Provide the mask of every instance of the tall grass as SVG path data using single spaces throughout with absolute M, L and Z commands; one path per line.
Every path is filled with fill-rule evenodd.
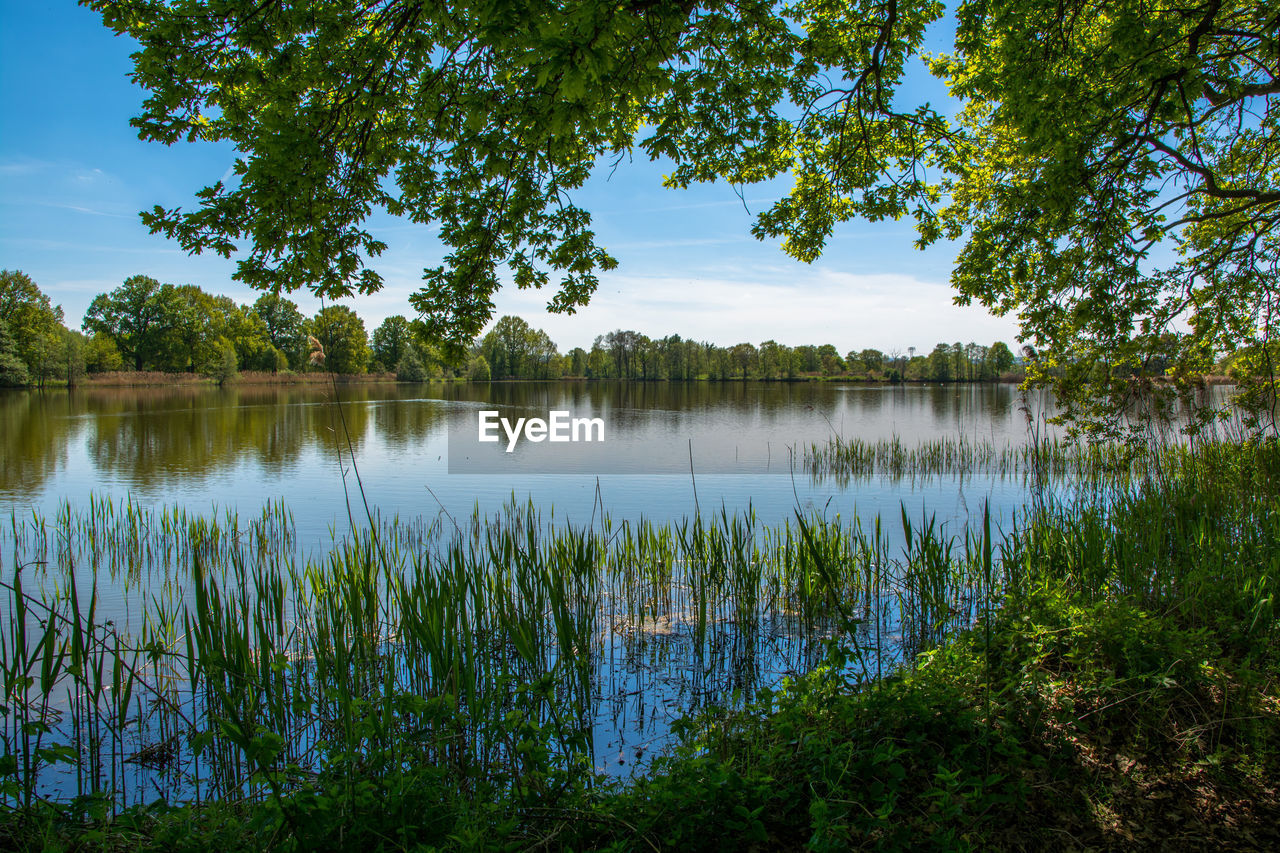
M 679 524 L 601 522 L 590 528 L 544 524 L 532 506 L 511 506 L 497 518 L 475 518 L 455 529 L 393 520 L 339 539 L 321 557 L 299 558 L 288 510 L 273 504 L 247 523 L 232 512 L 213 518 L 94 499 L 81 511 L 65 505 L 51 523 L 37 516 L 8 519 L 13 561 L 4 568 L 8 631 L 0 640 L 4 685 L 3 731 L 11 802 L 28 803 L 34 797 L 102 796 L 119 806 L 155 793 L 202 798 L 263 797 L 305 779 L 337 754 L 377 762 L 432 762 L 461 784 L 543 785 L 539 768 L 598 767 L 622 745 L 661 740 L 671 720 L 697 707 L 749 697 L 760 686 L 809 669 L 822 656 L 824 641 L 856 626 L 866 646 L 892 658 L 935 639 L 961 616 L 939 606 L 936 584 L 917 577 L 956 543 L 927 545 L 894 561 L 882 533 L 817 516 L 763 528 L 753 514 L 700 516 Z M 948 569 L 947 591 L 968 582 Z M 930 529 L 919 542 L 937 540 L 941 532 Z M 614 740 L 595 748 L 597 731 Z
M 751 513 L 700 514 L 676 524 L 594 522 L 589 528 L 545 521 L 527 504 L 456 526 L 392 519 L 339 538 L 320 556 L 300 557 L 288 510 L 275 503 L 247 521 L 232 512 L 210 517 L 93 499 L 82 510 L 64 505 L 52 520 L 11 515 L 3 535 L 10 548 L 1 569 L 7 622 L 0 636 L 0 800 L 23 808 L 41 799 L 90 803 L 112 810 L 162 794 L 172 799 L 277 799 L 337 765 L 351 770 L 342 779 L 390 775 L 399 767 L 428 767 L 456 791 L 478 796 L 497 788 L 518 797 L 543 797 L 606 766 L 624 771 L 665 739 L 673 720 L 695 709 L 742 701 L 788 675 L 806 672 L 840 646 L 845 677 L 866 686 L 977 621 L 1003 597 L 1053 585 L 1100 598 L 1119 593 L 1231 631 L 1242 643 L 1275 642 L 1280 561 L 1280 450 L 1212 446 L 1162 455 L 1138 480 L 1073 504 L 1035 504 L 1001 532 L 984 512 L 979 523 L 953 533 L 932 517 L 895 519 L 892 538 L 883 523 L 811 514 L 765 526 Z
M 905 443 L 898 437 L 874 440 L 834 437 L 825 443 L 811 443 L 803 452 L 803 470 L 818 482 L 831 481 L 841 485 L 876 478 L 918 484 L 941 478 L 988 477 L 1034 487 L 1042 484 L 1065 483 L 1084 485 L 1138 483 L 1152 468 L 1190 451 L 1190 447 L 1165 441 L 1144 445 L 1116 443 L 1070 443 L 1045 436 L 1028 442 L 1000 444 L 990 439 L 945 436 L 916 444 Z

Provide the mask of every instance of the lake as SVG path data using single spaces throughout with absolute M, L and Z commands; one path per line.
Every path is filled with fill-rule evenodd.
M 800 462 L 804 447 L 839 436 L 872 441 L 897 437 L 907 447 L 944 437 L 1020 445 L 1044 410 L 1011 385 L 862 385 L 839 383 L 745 383 L 497 382 L 488 384 L 344 385 L 333 387 L 299 386 L 92 388 L 71 391 L 11 391 L 0 394 L 0 509 L 52 515 L 62 500 L 81 505 L 90 493 L 148 503 L 252 511 L 268 499 L 282 499 L 292 509 L 301 543 L 322 542 L 332 526 L 346 526 L 349 495 L 363 518 L 357 474 L 370 507 L 384 515 L 468 517 L 475 508 L 490 514 L 512 499 L 554 509 L 558 518 L 586 521 L 602 501 L 615 519 L 677 520 L 699 508 L 751 508 L 767 523 L 790 517 L 797 506 L 825 508 L 829 513 L 898 516 L 900 501 L 957 521 L 986 497 L 1004 508 L 1023 501 L 1021 485 L 969 477 L 961 494 L 954 481 L 914 484 L 879 477 L 842 486 L 810 480 Z M 533 417 L 559 410 L 605 422 L 605 441 L 594 444 L 520 444 L 507 455 L 506 440 L 480 448 L 475 442 L 477 414 L 486 410 Z M 477 448 L 490 452 L 483 461 L 459 458 Z M 357 466 L 351 470 L 348 442 Z
M 823 655 L 826 640 L 856 623 L 863 648 L 875 649 L 859 677 L 876 677 L 975 617 L 992 580 L 982 577 L 964 532 L 981 526 L 985 511 L 1003 527 L 1029 498 L 1019 473 L 947 455 L 971 447 L 998 461 L 1000 452 L 1044 435 L 1045 405 L 1010 385 L 859 385 L 846 383 L 457 383 L 19 390 L 0 395 L 0 507 L 8 520 L 1 574 L 14 576 L 9 557 L 26 562 L 26 591 L 40 590 L 41 605 L 72 621 L 90 605 L 103 640 L 97 649 L 117 672 L 135 672 L 148 693 L 74 686 L 62 698 L 36 697 L 64 725 L 107 703 L 121 721 L 107 755 L 41 781 L 60 795 L 90 787 L 83 768 L 109 765 L 119 801 L 159 788 L 187 795 L 200 762 L 172 733 L 213 712 L 208 688 L 211 633 L 231 631 L 237 649 L 278 643 L 279 707 L 311 708 L 296 718 L 283 712 L 272 726 L 305 766 L 322 740 L 331 678 L 364 678 L 361 668 L 322 665 L 336 637 L 366 643 L 367 668 L 382 681 L 341 685 L 343 696 L 395 687 L 424 696 L 473 692 L 464 706 L 469 753 L 505 761 L 503 727 L 512 706 L 557 723 L 556 703 L 572 707 L 600 772 L 630 775 L 670 739 L 670 723 L 683 713 L 749 698 L 805 670 Z M 930 469 L 897 463 L 848 476 L 810 474 L 805 450 L 836 437 L 908 458 L 921 447 Z M 585 421 L 599 420 L 591 441 L 479 440 L 483 418 L 554 420 L 554 411 Z M 223 792 L 245 785 L 243 759 L 223 748 Z M 154 661 L 115 665 L 121 654 L 140 655 L 147 648 L 168 650 Z M 383 601 L 352 628 L 355 601 Z M 513 687 L 552 679 L 547 697 Z M 135 640 L 137 652 L 119 652 L 117 631 Z M 207 580 L 193 593 L 192 568 L 198 559 Z M 32 637 L 45 623 L 26 611 Z

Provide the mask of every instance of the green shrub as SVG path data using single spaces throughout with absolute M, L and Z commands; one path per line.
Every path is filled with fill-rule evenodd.
M 422 362 L 413 347 L 408 347 L 396 366 L 395 371 L 397 380 L 405 382 L 424 382 L 427 378 L 427 372 Z

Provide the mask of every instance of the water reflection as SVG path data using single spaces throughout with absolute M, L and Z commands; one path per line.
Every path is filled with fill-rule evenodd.
M 251 460 L 266 474 L 286 472 L 309 448 L 333 448 L 342 427 L 337 409 L 317 404 L 312 396 L 288 391 L 230 390 L 202 394 L 144 395 L 133 397 L 112 394 L 99 408 L 95 399 L 88 402 L 91 427 L 86 444 L 87 456 L 98 471 L 142 488 L 159 487 L 171 481 L 205 477 Z M 367 406 L 349 405 L 341 413 L 347 434 L 357 451 L 369 430 L 371 418 Z
M 407 516 L 439 509 L 438 500 L 463 516 L 477 503 L 496 507 L 513 494 L 590 515 L 598 478 L 616 473 L 683 476 L 628 477 L 605 485 L 611 509 L 623 515 L 680 516 L 693 508 L 688 455 L 692 447 L 703 501 L 753 505 L 783 518 L 797 500 L 819 506 L 848 487 L 799 485 L 742 477 L 716 481 L 715 454 L 734 463 L 746 458 L 774 473 L 790 473 L 793 449 L 837 435 L 865 440 L 898 437 L 906 444 L 960 435 L 1003 443 L 1022 443 L 1028 433 L 1021 395 L 1014 386 L 893 386 L 826 383 L 571 382 L 383 384 L 342 385 L 337 389 L 325 386 L 275 386 L 104 388 L 0 394 L 3 458 L 0 462 L 0 507 L 48 509 L 64 498 L 80 501 L 90 492 L 207 506 L 211 503 L 254 509 L 267 497 L 284 497 L 298 513 L 303 530 L 321 529 L 346 515 L 343 485 L 350 486 L 351 461 L 337 462 L 350 443 L 367 492 L 382 511 Z M 610 441 L 592 457 L 576 455 L 578 477 L 565 475 L 549 483 L 535 464 L 514 464 L 499 477 L 453 477 L 447 464 L 449 423 L 472 423 L 481 408 L 545 417 L 553 408 L 606 419 Z M 896 508 L 894 494 L 869 495 L 864 485 L 857 500 Z M 507 457 L 518 463 L 524 449 Z
M 76 418 L 73 398 L 66 394 L 52 394 L 29 391 L 0 391 L 0 495 L 37 491 L 58 471 L 66 468 L 69 445 L 78 439 L 85 422 Z

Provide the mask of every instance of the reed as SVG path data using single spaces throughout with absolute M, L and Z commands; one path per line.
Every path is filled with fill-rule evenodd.
M 902 515 L 892 526 L 813 513 L 765 526 L 752 512 L 703 514 L 672 524 L 599 520 L 588 528 L 544 520 L 531 504 L 450 526 L 393 518 L 333 539 L 321 555 L 302 557 L 287 508 L 274 502 L 249 519 L 232 512 L 201 515 L 91 497 L 84 507 L 62 506 L 52 518 L 8 516 L 2 594 L 6 623 L 0 634 L 0 801 L 24 809 L 39 801 L 100 803 L 112 811 L 152 799 L 280 802 L 321 778 L 354 803 L 358 781 L 425 766 L 464 795 L 500 789 L 520 799 L 548 797 L 570 778 L 587 785 L 606 764 L 617 772 L 660 747 L 676 719 L 697 709 L 739 703 L 825 661 L 864 688 L 979 621 L 1003 599 L 1050 586 L 1097 598 L 1120 594 L 1218 626 L 1228 619 L 1249 643 L 1276 639 L 1275 585 L 1280 581 L 1280 453 L 1275 448 L 1214 446 L 1164 453 L 1127 486 L 1096 492 L 1087 500 L 1029 507 L 1001 532 L 984 509 L 977 524 L 952 532 L 934 518 Z M 1223 598 L 1223 576 L 1239 594 Z
M 949 436 L 909 445 L 896 436 L 888 439 L 867 440 L 835 436 L 826 443 L 812 443 L 802 451 L 802 468 L 817 482 L 832 481 L 840 485 L 880 478 L 890 482 L 917 485 L 944 478 L 964 481 L 980 476 L 1030 487 L 1063 483 L 1092 486 L 1137 483 L 1152 470 L 1190 452 L 1189 446 L 1164 441 L 1147 444 L 1100 443 L 1072 443 L 1043 436 L 1024 443 L 998 443 L 992 439 Z

